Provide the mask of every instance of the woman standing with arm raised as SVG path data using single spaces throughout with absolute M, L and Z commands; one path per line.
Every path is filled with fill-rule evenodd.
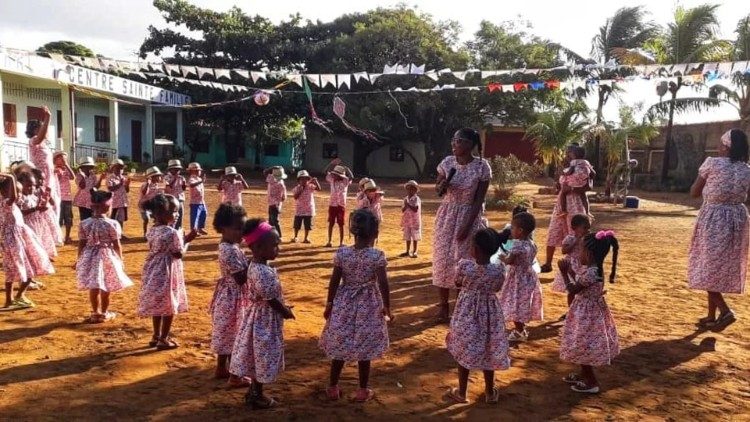
M 456 265 L 460 259 L 469 259 L 471 246 L 470 239 L 473 234 L 487 226 L 483 217 L 484 199 L 488 189 L 491 177 L 491 170 L 488 161 L 473 155 L 474 148 L 478 147 L 481 155 L 481 141 L 479 133 L 475 129 L 465 128 L 457 131 L 451 141 L 453 155 L 448 156 L 439 164 L 436 188 L 438 195 L 444 197 L 437 212 L 433 240 L 433 285 L 438 287 L 440 298 L 438 322 L 447 323 L 450 317 L 449 303 L 450 289 L 456 289 Z
M 55 172 L 55 167 L 53 161 L 53 150 L 46 138 L 51 115 L 50 111 L 45 105 L 42 109 L 44 114 L 42 120 L 30 120 L 27 124 L 26 134 L 29 139 L 29 156 L 30 160 L 37 168 L 41 170 L 45 177 L 45 188 L 49 188 L 51 192 L 51 197 L 54 201 L 55 205 L 55 214 L 59 219 L 60 209 L 60 201 L 61 193 L 59 184 Z

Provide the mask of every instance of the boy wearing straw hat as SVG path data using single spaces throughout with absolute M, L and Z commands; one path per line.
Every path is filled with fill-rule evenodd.
M 266 177 L 269 222 L 276 230 L 282 238 L 281 226 L 280 228 L 279 218 L 282 208 L 283 203 L 287 197 L 287 192 L 284 180 L 288 178 L 282 166 L 270 167 L 263 172 Z
M 55 167 L 55 175 L 57 178 L 61 194 L 61 201 L 59 221 L 59 226 L 65 226 L 65 236 L 64 243 L 69 245 L 72 241 L 70 235 L 72 230 L 73 220 L 73 197 L 71 189 L 71 181 L 75 180 L 75 173 L 68 162 L 68 155 L 64 152 L 59 151 L 53 155 L 53 160 Z
M 221 195 L 221 202 L 233 205 L 242 206 L 242 190 L 249 188 L 249 186 L 242 175 L 237 172 L 236 168 L 232 166 L 229 166 L 224 169 L 224 174 L 220 180 L 217 188 Z
M 93 188 L 99 188 L 102 180 L 94 173 L 95 163 L 92 157 L 84 157 L 79 161 L 78 170 L 75 179 L 78 190 L 73 200 L 73 205 L 79 208 L 80 222 L 92 217 L 90 191 Z
M 344 239 L 344 223 L 348 190 L 354 177 L 350 169 L 342 165 L 340 159 L 336 158 L 325 168 L 326 180 L 330 186 L 330 193 L 328 215 L 328 240 L 326 247 L 332 247 L 332 238 L 333 228 L 336 223 L 339 227 L 340 241 L 339 245 L 343 247 Z
M 399 256 L 404 257 L 417 258 L 417 247 L 418 243 L 421 239 L 421 200 L 417 194 L 419 190 L 419 186 L 416 181 L 410 180 L 404 185 L 407 195 L 403 200 L 401 226 L 403 230 L 404 238 L 406 245 L 406 251 Z M 410 248 L 413 243 L 413 250 Z
M 112 193 L 112 207 L 111 218 L 117 221 L 120 225 L 121 229 L 124 229 L 124 223 L 128 218 L 128 195 L 130 188 L 130 180 L 124 172 L 125 166 L 124 162 L 119 159 L 114 159 L 110 166 L 106 184 L 108 191 Z M 125 236 L 121 236 L 126 239 Z
M 180 160 L 176 159 L 173 159 L 168 161 L 168 174 L 164 176 L 165 186 L 165 193 L 174 196 L 179 202 L 178 213 L 178 217 L 175 222 L 175 228 L 178 229 L 182 228 L 184 212 L 185 192 L 187 188 L 187 180 L 180 174 L 183 168 Z
M 188 165 L 188 185 L 190 189 L 190 219 L 191 229 L 196 230 L 199 234 L 204 235 L 209 234 L 205 231 L 205 227 L 207 216 L 207 211 L 205 203 L 205 192 L 204 192 L 206 176 L 200 164 L 196 162 L 193 162 Z
M 147 169 L 145 173 L 146 179 L 141 187 L 140 193 L 139 206 L 141 216 L 143 223 L 143 234 L 145 239 L 148 229 L 148 224 L 151 216 L 149 211 L 144 208 L 144 204 L 158 194 L 163 192 L 163 188 L 159 186 L 163 179 L 163 174 L 158 167 L 154 166 Z
M 297 173 L 297 179 L 298 183 L 292 191 L 292 193 L 296 201 L 296 205 L 294 221 L 294 237 L 291 242 L 296 244 L 299 231 L 304 223 L 305 233 L 305 237 L 303 243 L 309 244 L 309 233 L 312 228 L 312 219 L 315 215 L 314 192 L 322 189 L 317 179 L 312 177 L 306 170 L 302 170 Z

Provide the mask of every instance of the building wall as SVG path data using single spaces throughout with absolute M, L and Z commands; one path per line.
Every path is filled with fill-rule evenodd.
M 414 178 L 418 177 L 426 162 L 426 156 L 423 144 L 414 142 L 405 142 L 399 147 L 412 153 L 417 162 L 416 166 L 413 159 L 406 154 L 403 155 L 403 161 L 395 161 L 391 159 L 391 146 L 386 145 L 373 152 L 368 156 L 367 163 L 368 175 L 373 177 L 394 178 Z
M 136 120 L 141 122 L 141 141 L 143 146 L 147 138 L 146 135 L 145 118 L 145 108 L 125 106 L 126 105 L 120 105 L 119 112 L 119 130 L 118 153 L 119 156 L 126 156 L 133 159 L 132 142 L 132 135 L 131 131 L 132 127 L 132 121 Z
M 532 164 L 538 161 L 532 140 L 524 140 L 525 132 L 522 128 L 493 128 L 484 132 L 484 146 L 483 155 L 487 158 L 491 158 L 497 156 L 507 157 L 509 155 L 514 155 L 521 160 L 527 163 Z
M 309 171 L 315 173 L 322 172 L 328 165 L 332 158 L 324 157 L 324 144 L 330 144 L 336 145 L 338 156 L 342 161 L 350 166 L 352 165 L 354 154 L 354 143 L 351 139 L 338 136 L 326 135 L 321 134 L 316 130 L 307 129 L 307 140 L 305 150 L 305 158 L 302 166 Z

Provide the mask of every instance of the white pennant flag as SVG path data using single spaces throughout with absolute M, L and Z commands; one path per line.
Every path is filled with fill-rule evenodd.
M 290 82 L 295 84 L 301 87 L 303 86 L 302 78 L 303 76 L 299 74 L 291 74 L 287 75 L 287 78 Z
M 503 84 L 504 85 L 501 85 L 503 93 L 504 92 L 514 92 L 514 85 L 512 84 Z
M 411 74 L 418 75 L 424 75 L 425 73 L 425 66 L 424 64 L 420 66 L 419 66 L 412 64 L 411 67 Z
M 446 84 L 442 86 L 443 91 L 444 90 L 450 90 L 455 89 L 456 85 L 454 84 Z
M 196 67 L 199 79 L 203 79 L 206 76 L 213 76 L 213 69 L 209 68 L 200 67 Z
M 169 75 L 179 75 L 181 74 L 179 65 L 168 65 L 170 64 L 166 65 L 167 73 Z
M 333 86 L 334 88 L 337 87 L 336 82 L 336 75 L 334 74 L 321 74 L 320 77 L 321 83 L 321 87 L 325 88 L 329 85 Z
M 397 64 L 396 67 L 396 72 L 394 73 L 401 75 L 410 73 L 409 65 L 405 65 Z
M 493 76 L 497 76 L 498 75 L 498 71 L 482 71 L 481 73 L 481 77 L 482 79 L 486 79 Z
M 338 74 L 337 77 L 337 86 L 339 89 L 343 86 L 347 86 L 347 89 L 350 88 L 351 82 L 351 74 Z
M 372 73 L 370 74 L 369 75 L 371 84 L 375 84 L 376 80 L 381 76 L 383 75 L 381 74 L 376 73 Z
M 733 64 L 732 62 L 721 62 L 720 64 L 719 62 L 717 69 L 719 73 L 728 76 L 732 73 L 731 72 Z
M 436 71 L 432 70 L 425 72 L 425 76 L 426 76 L 434 81 L 437 81 L 439 78 L 439 76 Z
M 387 75 L 396 74 L 399 65 L 398 64 L 391 66 L 390 66 L 386 64 L 384 67 L 383 72 L 382 74 Z
M 231 80 L 230 70 L 228 69 L 215 69 L 215 74 L 217 79 L 221 79 L 224 78 L 228 80 Z
M 233 72 L 240 77 L 247 80 L 248 79 L 250 78 L 249 71 L 241 69 L 233 69 Z
M 320 75 L 316 74 L 306 74 L 305 76 L 310 84 L 314 85 L 315 87 L 320 86 Z
M 450 68 L 445 68 L 443 69 L 438 71 L 438 75 L 441 75 L 453 73 L 452 72 Z
M 359 72 L 352 74 L 352 76 L 355 83 L 359 83 L 362 79 L 369 81 L 368 73 L 366 72 Z
M 461 80 L 465 80 L 465 77 L 467 72 L 466 71 L 462 71 L 460 72 L 453 72 L 453 74 L 457 79 Z
M 257 83 L 257 81 L 262 79 L 265 80 L 266 80 L 266 74 L 263 72 L 254 71 L 250 71 L 250 75 L 253 82 L 253 83 Z
M 198 74 L 196 68 L 193 66 L 180 66 L 180 72 L 183 77 L 197 76 Z
M 749 62 L 745 61 L 741 61 L 739 62 L 734 62 L 733 64 L 732 73 L 744 73 L 747 69 L 748 71 Z

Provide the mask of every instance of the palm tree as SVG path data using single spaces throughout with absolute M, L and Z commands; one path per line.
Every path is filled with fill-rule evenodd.
M 719 23 L 716 11 L 720 5 L 711 5 L 707 4 L 688 9 L 679 6 L 675 12 L 673 21 L 663 28 L 657 36 L 646 42 L 644 46 L 647 50 L 651 51 L 660 63 L 686 63 L 704 61 L 718 61 L 727 57 L 731 47 L 731 43 L 718 39 Z M 673 121 L 675 113 L 693 110 L 702 110 L 720 105 L 722 101 L 715 98 L 677 98 L 677 93 L 684 84 L 682 78 L 678 77 L 676 82 L 671 82 L 658 93 L 663 97 L 668 91 L 670 98 L 666 101 L 660 101 L 649 110 L 650 114 L 668 115 L 666 138 L 661 175 L 661 182 L 665 183 L 668 177 L 670 150 L 674 141 L 672 137 Z
M 730 87 L 718 84 L 711 87 L 709 93 L 709 98 L 723 99 L 731 103 L 738 111 L 739 116 L 742 128 L 746 130 L 750 129 L 750 73 L 735 73 L 732 78 L 734 85 L 738 88 L 739 92 Z M 734 43 L 732 59 L 736 61 L 750 60 L 750 14 L 739 21 L 738 25 L 735 31 L 737 37 Z
M 582 101 L 565 102 L 559 109 L 543 112 L 538 114 L 535 121 L 526 131 L 524 139 L 533 141 L 537 152 L 542 160 L 543 164 L 548 165 L 551 172 L 563 162 L 565 148 L 572 143 L 581 140 L 589 124 L 585 117 L 588 110 Z

